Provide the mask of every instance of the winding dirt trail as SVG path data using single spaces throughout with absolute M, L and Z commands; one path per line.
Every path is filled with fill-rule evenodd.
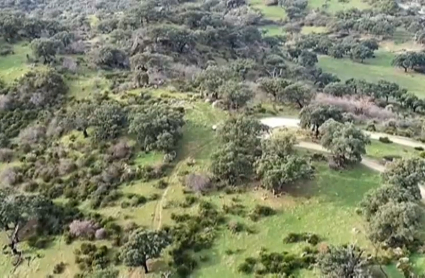
M 377 140 L 381 137 L 388 137 L 392 141 L 397 144 L 410 147 L 421 147 L 425 148 L 425 144 L 420 142 L 415 141 L 408 138 L 397 136 L 390 135 L 382 133 L 363 131 L 367 134 L 373 139 Z M 279 117 L 269 117 L 267 118 L 260 119 L 260 122 L 269 127 L 272 128 L 284 127 L 299 128 L 299 119 Z M 385 166 L 375 160 L 368 158 L 363 157 L 361 163 L 365 166 L 373 170 L 377 171 L 381 173 L 385 171 Z M 310 142 L 299 142 L 297 146 L 302 148 L 324 152 L 329 152 L 319 144 Z M 424 203 L 425 201 L 425 185 L 419 185 L 419 187 Z
M 425 148 L 425 143 L 420 142 L 412 140 L 409 138 L 399 136 L 389 135 L 384 133 L 363 131 L 371 137 L 371 139 L 377 140 L 381 137 L 388 137 L 392 141 L 397 144 L 410 147 L 421 147 Z M 299 128 L 300 120 L 295 118 L 275 117 L 269 117 L 260 119 L 261 123 L 271 128 L 286 127 Z

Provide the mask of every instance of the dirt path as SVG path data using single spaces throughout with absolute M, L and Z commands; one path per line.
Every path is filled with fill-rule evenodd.
M 406 146 L 411 147 L 421 147 L 425 148 L 425 143 L 420 142 L 412 140 L 409 138 L 399 136 L 389 135 L 384 133 L 363 131 L 371 137 L 371 139 L 377 140 L 381 137 L 388 137 L 392 141 L 397 144 Z M 261 123 L 271 128 L 285 127 L 289 127 L 298 128 L 300 121 L 299 119 L 280 117 L 268 117 L 260 119 Z
M 397 136 L 390 135 L 382 133 L 364 131 L 373 139 L 379 139 L 379 137 L 388 137 L 392 141 L 397 144 L 406 146 L 411 147 L 421 147 L 425 148 L 425 144 L 420 142 L 415 141 L 408 138 Z M 299 127 L 299 119 L 288 118 L 280 117 L 271 117 L 267 118 L 259 119 L 263 124 L 269 126 L 270 128 L 287 127 Z M 385 169 L 385 166 L 375 160 L 368 158 L 363 157 L 361 163 L 365 166 L 371 169 L 382 173 Z M 314 143 L 310 142 L 299 142 L 298 145 L 299 147 L 318 151 L 329 152 L 319 144 Z M 425 201 L 425 185 L 419 185 L 419 187 L 424 203 Z
M 163 193 L 159 202 L 155 209 L 154 224 L 157 220 L 157 224 L 158 222 L 156 229 L 158 230 L 161 228 L 162 224 L 162 213 L 164 204 L 166 200 L 166 196 L 170 188 L 171 187 L 167 187 Z
M 365 166 L 371 169 L 379 172 L 383 172 L 385 170 L 385 166 L 381 164 L 377 161 L 369 158 L 364 158 L 363 156 L 361 163 Z M 298 147 L 312 150 L 324 152 L 329 152 L 325 148 L 318 144 L 310 142 L 299 142 L 297 145 Z

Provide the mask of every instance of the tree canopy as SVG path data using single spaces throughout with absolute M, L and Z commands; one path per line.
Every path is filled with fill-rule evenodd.
M 362 159 L 362 155 L 366 154 L 366 145 L 371 143 L 369 137 L 351 123 L 342 124 L 332 119 L 325 122 L 319 129 L 322 137 L 320 141 L 323 146 L 331 152 L 334 160 L 338 165 L 342 166 L 353 163 L 359 163 Z

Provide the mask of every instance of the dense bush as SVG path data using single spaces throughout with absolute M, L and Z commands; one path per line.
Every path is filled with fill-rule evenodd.
M 309 243 L 313 245 L 317 245 L 319 243 L 320 239 L 318 235 L 310 233 L 290 233 L 283 239 L 284 243 L 293 243 L 302 242 L 304 241 Z
M 270 207 L 261 205 L 256 205 L 252 211 L 250 212 L 249 216 L 252 221 L 257 221 L 262 218 L 265 217 L 271 216 L 277 213 L 276 212 L 276 211 Z
M 387 137 L 379 137 L 379 141 L 386 144 L 392 143 L 392 141 Z

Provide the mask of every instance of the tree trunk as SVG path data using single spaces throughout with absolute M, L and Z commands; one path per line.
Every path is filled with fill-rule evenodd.
M 89 137 L 86 129 L 84 127 L 83 132 L 84 138 L 88 138 Z
M 407 73 L 407 67 L 402 67 L 404 68 L 404 72 Z
M 304 108 L 303 107 L 302 103 L 298 100 L 296 101 L 299 106 L 300 109 Z
M 149 273 L 148 266 L 147 265 L 147 261 L 145 260 L 142 266 L 143 266 L 145 273 L 145 274 Z

